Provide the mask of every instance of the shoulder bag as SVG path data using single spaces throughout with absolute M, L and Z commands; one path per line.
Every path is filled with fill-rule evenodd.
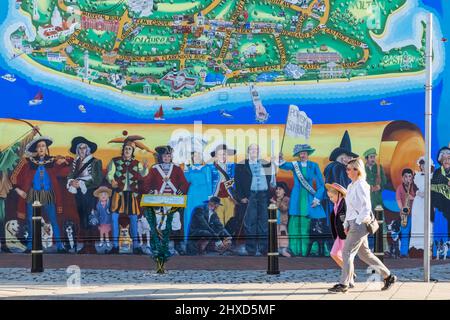
M 377 220 L 372 211 L 370 213 L 371 220 L 367 223 L 366 224 L 367 229 L 369 233 L 369 234 L 374 235 L 377 231 L 379 228 L 379 224 Z

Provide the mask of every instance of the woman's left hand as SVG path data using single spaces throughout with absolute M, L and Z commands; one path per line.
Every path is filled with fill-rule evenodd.
M 362 222 L 366 224 L 370 222 L 371 220 L 371 218 L 372 217 L 368 216 L 365 218 L 364 219 Z

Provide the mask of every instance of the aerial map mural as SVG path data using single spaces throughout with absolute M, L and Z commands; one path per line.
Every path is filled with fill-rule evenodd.
M 432 154 L 436 172 L 448 180 L 450 137 L 449 76 L 445 69 L 450 25 L 450 3 L 439 0 L 33 0 L 5 0 L 0 3 L 0 91 L 2 98 L 0 113 L 0 245 L 3 251 L 20 253 L 31 250 L 31 203 L 38 199 L 44 206 L 43 242 L 47 252 L 123 253 L 150 254 L 158 248 L 148 240 L 151 233 L 161 232 L 171 223 L 170 254 L 265 254 L 267 248 L 248 239 L 261 238 L 266 241 L 266 228 L 259 229 L 249 208 L 255 205 L 246 195 L 251 183 L 243 167 L 256 144 L 260 158 L 268 161 L 267 206 L 271 201 L 279 206 L 279 245 L 282 256 L 328 256 L 331 248 L 329 225 L 330 202 L 323 184 L 337 182 L 348 186 L 344 167 L 349 158 L 358 155 L 366 161 L 373 207 L 384 210 L 385 252 L 393 257 L 423 255 L 423 166 L 419 159 L 424 155 L 425 47 L 427 13 L 433 13 L 433 118 Z M 297 214 L 281 204 L 301 197 L 295 168 L 281 164 L 299 159 L 301 154 L 318 164 L 319 172 L 307 173 L 323 213 L 310 210 Z M 449 248 L 449 192 L 438 178 L 432 210 L 434 259 L 444 258 Z M 154 210 L 156 220 L 150 219 L 141 202 L 143 195 L 163 193 L 187 195 L 186 207 L 168 215 L 166 206 Z M 210 234 L 211 243 L 203 244 L 198 208 L 214 196 L 222 200 L 217 212 L 221 227 Z

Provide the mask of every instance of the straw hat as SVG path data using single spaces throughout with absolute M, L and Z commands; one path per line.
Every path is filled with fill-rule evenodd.
M 105 186 L 101 186 L 95 190 L 93 194 L 94 196 L 98 198 L 100 195 L 100 194 L 104 192 L 108 194 L 108 197 L 111 197 L 112 194 L 112 190 Z
M 332 189 L 338 192 L 344 196 L 345 197 L 347 193 L 346 187 L 345 189 L 342 185 L 341 185 L 337 183 L 331 183 L 333 184 L 326 183 L 325 186 L 327 190 L 331 190 Z

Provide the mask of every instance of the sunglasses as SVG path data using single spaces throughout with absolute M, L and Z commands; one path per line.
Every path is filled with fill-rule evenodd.
M 358 169 L 357 168 L 352 168 L 348 167 L 347 166 L 346 171 L 351 171 L 353 169 L 354 171 L 358 171 Z

